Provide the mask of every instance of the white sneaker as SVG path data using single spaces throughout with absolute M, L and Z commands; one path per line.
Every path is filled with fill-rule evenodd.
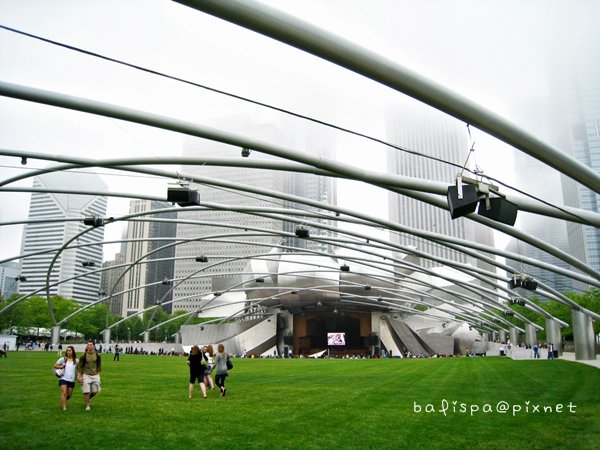
M 90 406 L 86 406 L 85 410 L 88 411 L 92 410 L 91 409 L 91 407 Z

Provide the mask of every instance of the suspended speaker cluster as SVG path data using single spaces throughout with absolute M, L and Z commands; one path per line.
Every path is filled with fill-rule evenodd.
M 308 229 L 304 227 L 300 226 L 298 226 L 295 231 L 295 233 L 296 237 L 301 238 L 309 238 L 310 234 Z
M 462 178 L 459 174 L 456 184 L 448 186 L 447 193 L 448 208 L 452 219 L 454 219 L 473 213 L 476 209 L 478 214 L 492 220 L 513 226 L 516 220 L 518 209 L 516 205 L 505 198 L 498 192 L 498 187 L 472 179 L 466 178 Z
M 509 281 L 509 289 L 521 288 L 532 291 L 536 291 L 538 284 L 531 276 L 519 273 L 515 273 Z
M 182 207 L 195 206 L 200 206 L 200 195 L 198 191 L 190 189 L 188 186 L 177 186 L 175 187 L 168 187 L 167 196 L 167 201 L 172 203 L 177 204 Z
M 86 226 L 100 227 L 104 225 L 105 224 L 105 220 L 106 219 L 95 216 L 90 216 L 92 217 L 85 217 L 83 221 Z

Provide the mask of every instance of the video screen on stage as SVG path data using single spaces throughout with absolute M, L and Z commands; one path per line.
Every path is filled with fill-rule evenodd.
M 345 344 L 345 333 L 343 332 L 330 332 L 332 333 L 327 333 L 327 340 L 328 346 L 344 346 Z

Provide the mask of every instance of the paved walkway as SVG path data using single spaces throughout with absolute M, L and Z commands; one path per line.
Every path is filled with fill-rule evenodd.
M 533 351 L 530 349 L 521 348 L 517 347 L 518 348 L 513 347 L 510 351 L 509 349 L 507 356 L 513 359 L 518 360 L 529 359 L 533 359 Z M 575 360 L 575 352 L 563 352 L 559 359 L 581 363 L 587 364 L 596 367 L 600 369 L 600 359 L 590 360 Z M 540 360 L 544 360 L 547 359 L 547 350 L 542 348 L 540 351 Z
M 567 352 L 563 352 L 563 355 L 561 355 L 560 359 L 582 363 L 590 365 L 596 367 L 600 369 L 600 359 L 590 360 L 576 360 L 575 357 L 575 353 Z

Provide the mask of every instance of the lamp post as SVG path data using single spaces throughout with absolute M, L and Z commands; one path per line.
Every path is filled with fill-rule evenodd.
M 131 328 L 129 327 L 127 328 L 128 336 L 128 342 L 131 342 Z

